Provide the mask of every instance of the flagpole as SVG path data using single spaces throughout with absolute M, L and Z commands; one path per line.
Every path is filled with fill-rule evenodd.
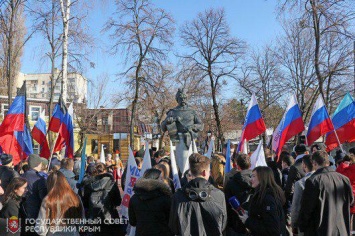
M 59 136 L 59 133 L 56 137 L 54 144 L 54 146 L 53 144 L 51 150 L 50 154 L 50 158 L 48 163 L 48 167 L 47 171 L 49 172 L 49 170 L 53 154 L 55 145 Z
M 342 152 L 344 153 L 344 148 L 343 150 L 342 144 L 341 144 L 336 131 L 334 128 L 334 131 L 337 141 Z

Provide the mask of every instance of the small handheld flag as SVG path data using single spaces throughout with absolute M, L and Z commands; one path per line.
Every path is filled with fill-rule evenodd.
M 80 170 L 78 183 L 81 184 L 85 175 L 86 159 L 86 148 L 87 138 L 85 137 L 82 150 L 81 157 L 81 166 Z
M 140 173 L 141 171 L 141 177 L 142 177 L 146 170 L 152 168 L 151 161 L 151 159 L 149 151 L 149 144 L 147 140 L 145 146 L 146 147 L 143 160 L 142 167 Z
M 250 158 L 251 164 L 251 169 L 254 169 L 255 167 L 262 166 L 267 166 L 266 160 L 265 159 L 265 155 L 263 145 L 263 140 L 260 140 L 259 144 L 257 148 L 253 153 Z
M 226 156 L 225 172 L 226 173 L 230 172 L 232 168 L 231 163 L 231 152 L 230 141 L 229 139 L 227 143 Z

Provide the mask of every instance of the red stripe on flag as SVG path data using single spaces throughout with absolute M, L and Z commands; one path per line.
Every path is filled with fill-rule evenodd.
M 328 119 L 326 119 L 322 122 L 313 128 L 309 133 L 307 137 L 308 145 L 310 145 L 314 143 L 318 138 L 333 130 L 333 126 L 331 121 L 329 117 Z

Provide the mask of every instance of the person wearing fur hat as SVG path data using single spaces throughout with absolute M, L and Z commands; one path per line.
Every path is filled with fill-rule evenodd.
M 136 226 L 136 236 L 148 236 L 173 235 L 168 226 L 171 202 L 171 197 L 172 193 L 170 188 L 162 181 L 161 171 L 157 169 L 147 169 L 142 178 L 137 181 L 134 188 L 135 193 L 130 200 L 129 205 L 129 221 L 131 226 Z
M 13 159 L 12 155 L 4 153 L 2 155 L 1 153 L 0 160 L 2 165 L 0 167 L 0 174 L 1 186 L 4 191 L 5 191 L 8 185 L 14 177 L 19 177 L 19 175 L 13 168 Z M 1 201 L 1 197 L 0 199 Z

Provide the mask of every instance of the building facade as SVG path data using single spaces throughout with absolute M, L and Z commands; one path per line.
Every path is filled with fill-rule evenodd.
M 26 80 L 27 93 L 27 97 L 33 99 L 40 99 L 49 100 L 51 92 L 51 73 L 35 73 L 27 74 L 19 73 L 16 82 L 16 87 L 19 88 Z M 85 103 L 87 98 L 87 79 L 82 75 L 76 72 L 72 73 L 68 72 L 67 91 L 67 102 L 81 103 Z M 54 88 L 53 97 L 53 101 L 58 101 L 61 91 L 61 82 L 60 71 L 56 69 L 55 72 L 55 78 L 57 78 Z

